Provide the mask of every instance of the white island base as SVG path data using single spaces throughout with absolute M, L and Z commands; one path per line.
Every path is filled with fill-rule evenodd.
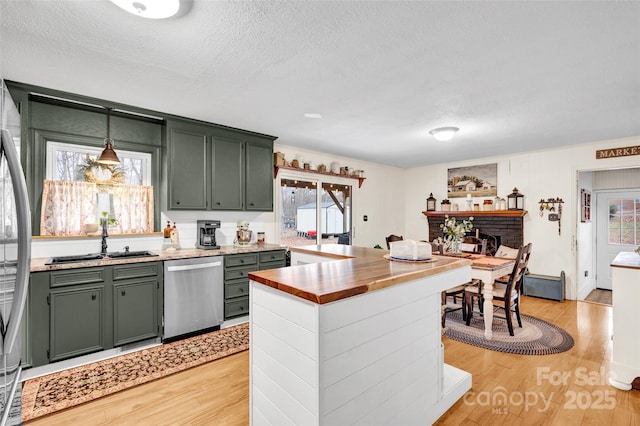
M 317 304 L 251 280 L 250 363 L 250 417 L 252 425 L 427 425 L 434 422 L 471 388 L 471 374 L 444 364 L 441 340 L 441 291 L 469 281 L 471 272 L 468 266 L 324 304 Z
M 613 343 L 609 382 L 613 386 L 622 390 L 631 390 L 634 380 L 640 379 L 640 339 L 638 339 L 638 330 L 640 326 L 640 317 L 638 313 L 640 309 L 640 256 L 634 252 L 620 252 L 611 264 L 613 292 Z

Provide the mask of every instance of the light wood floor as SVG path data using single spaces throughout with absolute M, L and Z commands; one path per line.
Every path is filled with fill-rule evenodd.
M 553 323 L 567 330 L 575 339 L 575 347 L 563 354 L 540 356 L 521 356 L 485 350 L 444 338 L 446 362 L 473 374 L 473 386 L 471 391 L 438 420 L 439 425 L 477 424 L 482 425 L 517 424 L 580 425 L 640 425 L 640 391 L 619 391 L 607 384 L 612 345 L 610 341 L 612 313 L 611 307 L 594 303 L 570 301 L 559 302 L 523 297 L 521 311 Z M 248 351 L 217 361 L 32 421 L 27 425 L 248 425 Z M 506 404 L 497 400 L 501 395 L 507 398 Z

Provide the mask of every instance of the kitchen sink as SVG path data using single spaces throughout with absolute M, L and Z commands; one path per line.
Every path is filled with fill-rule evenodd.
M 114 259 L 127 258 L 144 257 L 155 256 L 159 256 L 153 252 L 147 251 L 125 251 L 123 252 L 108 252 L 106 257 Z
M 51 265 L 68 263 L 72 263 L 113 259 L 131 258 L 142 257 L 159 256 L 151 251 L 125 251 L 123 252 L 109 252 L 105 255 L 100 253 L 80 255 L 72 255 L 51 257 L 44 265 Z

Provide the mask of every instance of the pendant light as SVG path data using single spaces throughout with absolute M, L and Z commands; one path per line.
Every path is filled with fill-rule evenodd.
M 119 164 L 120 161 L 116 153 L 113 148 L 113 142 L 110 137 L 110 118 L 111 108 L 106 108 L 107 112 L 107 136 L 105 140 L 105 147 L 99 158 L 97 162 L 101 164 L 112 165 Z

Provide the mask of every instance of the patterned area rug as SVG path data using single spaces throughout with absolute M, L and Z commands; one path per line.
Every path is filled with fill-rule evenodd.
M 86 402 L 208 362 L 249 349 L 249 325 L 245 323 L 221 330 L 139 351 L 29 380 L 24 383 L 22 399 L 23 421 L 29 420 Z
M 492 329 L 493 333 L 492 341 L 484 338 L 484 320 L 475 312 L 468 327 L 463 320 L 461 311 L 455 311 L 447 314 L 446 319 L 446 330 L 444 335 L 454 340 L 480 347 L 501 352 L 528 355 L 542 355 L 560 353 L 568 350 L 574 346 L 574 339 L 566 331 L 555 325 L 531 316 L 521 314 L 523 328 L 519 328 L 514 315 L 514 336 L 509 335 L 506 320 L 494 317 Z

